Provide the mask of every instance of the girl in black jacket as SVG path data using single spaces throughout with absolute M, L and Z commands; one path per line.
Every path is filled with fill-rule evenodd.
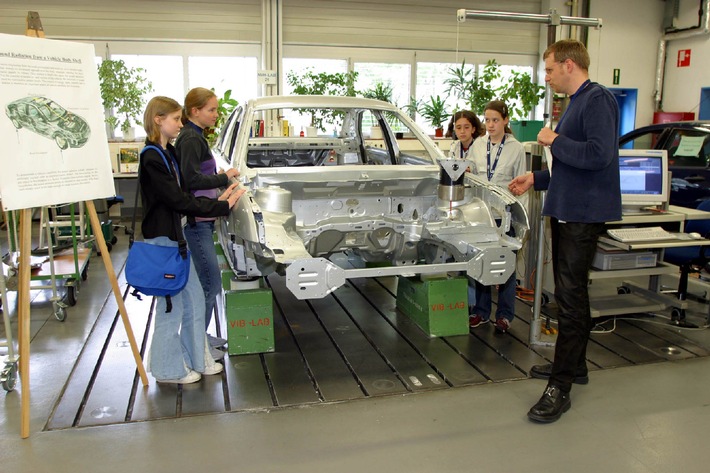
M 169 141 L 176 138 L 182 126 L 181 118 L 182 108 L 176 101 L 167 97 L 158 96 L 149 101 L 144 116 L 144 127 L 147 134 L 146 145 L 158 146 L 162 153 L 150 148 L 141 153 L 139 175 L 143 209 L 142 234 L 147 243 L 169 246 L 178 246 L 178 240 L 183 240 L 181 220 L 182 215 L 208 217 L 226 216 L 243 193 L 243 189 L 237 189 L 238 183 L 231 184 L 217 199 L 199 198 L 183 190 L 174 149 Z M 167 312 L 166 298 L 158 298 L 155 314 L 155 324 L 150 354 L 149 369 L 158 382 L 187 384 L 199 381 L 202 375 L 218 374 L 224 367 L 212 358 L 205 346 L 204 315 L 204 295 L 192 261 L 187 286 L 179 293 L 171 298 L 172 310 Z

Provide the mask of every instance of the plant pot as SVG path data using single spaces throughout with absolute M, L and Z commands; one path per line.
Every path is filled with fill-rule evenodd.
M 440 138 L 444 136 L 444 131 L 443 127 L 440 127 L 435 129 L 435 137 Z
M 135 132 L 134 127 L 125 127 L 127 128 L 122 128 L 123 140 L 126 141 L 134 141 L 135 139 Z
M 543 126 L 543 121 L 526 120 L 522 121 L 510 121 L 510 127 L 516 139 L 521 142 L 532 141 L 537 141 L 537 135 Z
M 309 137 L 317 137 L 318 135 L 318 128 L 316 127 L 307 127 L 306 130 L 306 136 Z

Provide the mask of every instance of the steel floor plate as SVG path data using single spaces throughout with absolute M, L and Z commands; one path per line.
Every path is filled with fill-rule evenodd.
M 431 338 L 395 309 L 396 278 L 354 279 L 324 299 L 300 302 L 286 289 L 284 278 L 272 275 L 267 281 L 274 293 L 275 352 L 254 355 L 224 356 L 225 372 L 191 385 L 158 385 L 151 376 L 151 384 L 145 389 L 138 379 L 125 332 L 112 297 L 108 298 L 46 426 L 48 430 L 247 410 L 265 410 L 404 394 L 478 384 L 525 379 L 530 366 L 552 360 L 553 347 L 528 345 L 530 306 L 520 300 L 516 304 L 517 317 L 507 335 L 496 334 L 491 324 L 477 328 L 467 335 Z M 588 349 L 588 363 L 591 370 L 710 355 L 710 333 L 706 331 L 680 331 L 659 319 L 644 316 L 633 319 L 617 319 L 613 332 L 593 334 Z M 149 350 L 153 307 L 152 298 L 139 301 L 129 295 L 125 298 L 133 329 L 144 354 Z M 220 320 L 219 331 L 224 336 L 224 320 Z M 610 321 L 603 326 L 611 328 Z

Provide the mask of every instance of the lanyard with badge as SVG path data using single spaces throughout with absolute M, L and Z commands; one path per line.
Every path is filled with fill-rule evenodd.
M 491 142 L 490 137 L 488 137 L 487 144 L 487 171 L 488 181 L 491 181 L 499 160 L 505 141 L 506 136 L 504 135 L 501 141 L 498 149 L 492 167 L 491 164 Z
M 473 144 L 473 140 L 465 150 L 464 147 L 463 143 L 459 141 L 460 158 L 464 160 L 467 156 L 468 151 Z

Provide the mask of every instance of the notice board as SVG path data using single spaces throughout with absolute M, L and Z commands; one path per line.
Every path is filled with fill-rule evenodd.
M 4 144 L 0 157 L 0 196 L 5 211 L 112 197 L 115 193 L 94 50 L 93 45 L 64 41 L 0 34 L 0 143 Z

